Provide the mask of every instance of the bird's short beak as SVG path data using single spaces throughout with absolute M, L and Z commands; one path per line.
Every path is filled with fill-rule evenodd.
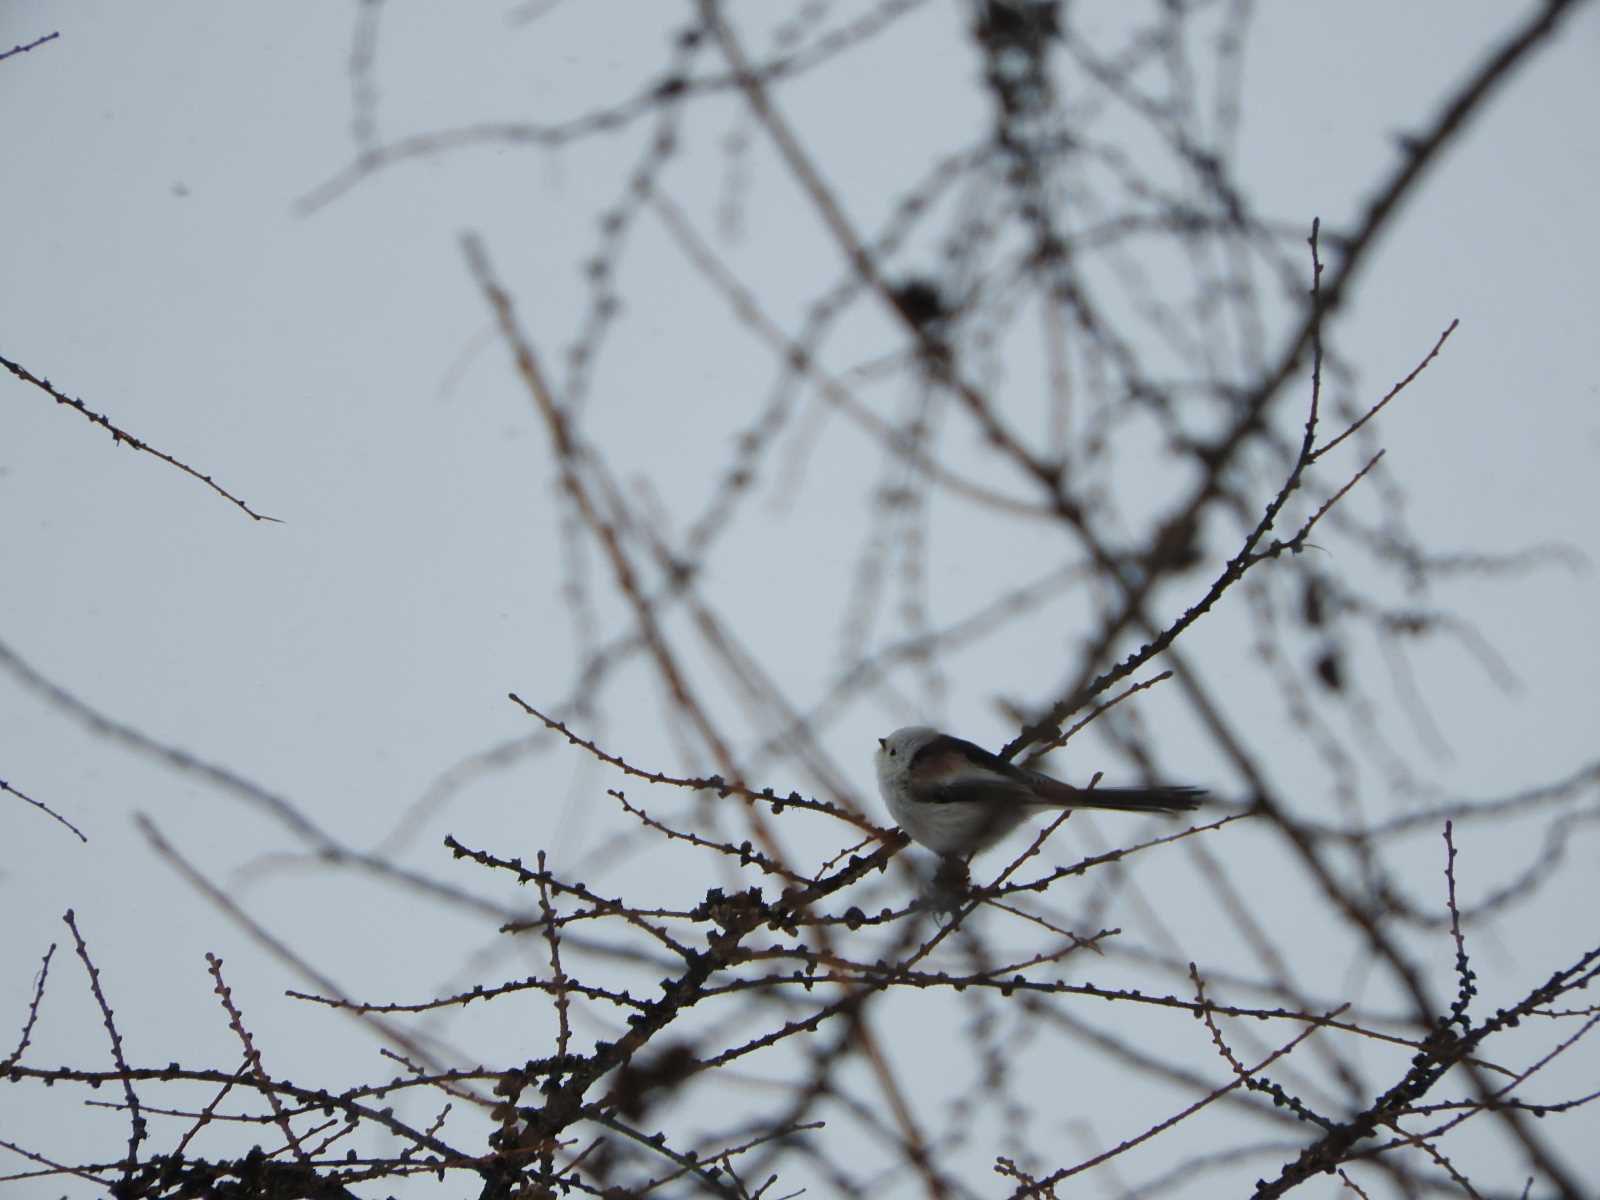
M 886 739 L 882 738 L 878 738 L 878 744 L 881 749 L 886 748 Z

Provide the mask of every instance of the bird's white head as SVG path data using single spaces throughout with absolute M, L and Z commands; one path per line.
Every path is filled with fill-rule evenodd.
M 899 729 L 879 740 L 874 763 L 881 788 L 894 788 L 904 782 L 915 754 L 939 734 L 937 730 L 924 726 L 912 726 Z

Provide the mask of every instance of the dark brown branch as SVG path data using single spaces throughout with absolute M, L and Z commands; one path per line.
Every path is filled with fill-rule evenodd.
M 202 483 L 216 493 L 229 501 L 254 520 L 281 523 L 279 519 L 255 511 L 241 499 L 214 481 L 212 477 L 201 472 L 165 452 L 154 447 L 112 423 L 107 417 L 89 408 L 81 399 L 70 397 L 56 389 L 48 380 L 37 377 L 16 362 L 0 356 L 0 363 L 16 377 L 40 389 L 52 397 L 58 404 L 75 410 L 92 424 L 98 425 L 111 434 L 114 444 L 124 444 L 135 450 L 152 455 Z
M 8 51 L 0 52 L 0 62 L 15 55 L 28 52 L 60 37 L 59 31 L 55 31 L 37 38 L 31 42 L 17 45 Z

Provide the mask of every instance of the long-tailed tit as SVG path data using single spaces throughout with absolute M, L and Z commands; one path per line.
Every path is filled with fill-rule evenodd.
M 1173 813 L 1194 809 L 1205 794 L 1204 789 L 1182 786 L 1077 788 L 1002 759 L 972 743 L 927 727 L 905 727 L 879 740 L 876 768 L 880 789 L 893 817 L 910 838 L 941 855 L 967 855 L 996 843 L 1031 814 L 1050 809 L 1086 808 L 1140 812 Z

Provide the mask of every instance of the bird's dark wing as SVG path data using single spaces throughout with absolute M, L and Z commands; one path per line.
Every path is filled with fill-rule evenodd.
M 910 791 L 917 800 L 931 804 L 973 802 L 1008 808 L 1013 805 L 1089 808 L 1138 812 L 1175 813 L 1193 810 L 1208 794 L 1202 789 L 1180 786 L 1078 788 L 1031 769 L 1019 767 L 963 739 L 941 734 L 933 738 L 913 755 L 908 773 Z
M 913 794 L 920 801 L 931 803 L 973 802 L 1000 803 L 1023 803 L 1035 800 L 1032 774 L 967 741 L 948 735 L 938 735 L 914 753 L 909 765 L 908 776 Z

